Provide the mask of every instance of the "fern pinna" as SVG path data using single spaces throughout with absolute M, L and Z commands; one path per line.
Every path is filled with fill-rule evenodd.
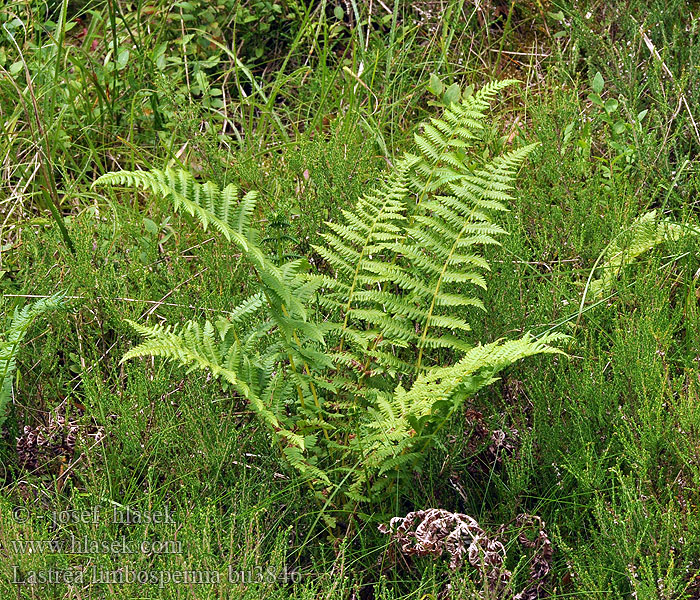
M 484 308 L 476 292 L 486 286 L 489 266 L 480 249 L 506 233 L 493 217 L 505 209 L 517 170 L 534 146 L 528 145 L 485 162 L 474 153 L 490 102 L 510 81 L 493 83 L 449 106 L 441 117 L 432 119 L 416 137 L 417 154 L 405 154 L 382 184 L 361 198 L 353 210 L 345 210 L 343 223 L 332 223 L 315 249 L 332 267 L 333 275 L 310 273 L 308 261 L 267 255 L 253 219 L 256 195 L 250 191 L 239 201 L 236 187 L 219 188 L 212 183 L 200 184 L 184 171 L 168 170 L 108 173 L 94 183 L 143 187 L 171 200 L 175 209 L 185 211 L 219 230 L 247 258 L 258 279 L 259 291 L 213 323 L 188 323 L 180 328 L 131 324 L 147 339 L 127 353 L 124 359 L 158 354 L 194 369 L 206 369 L 249 401 L 251 407 L 268 426 L 279 451 L 307 481 L 322 502 L 348 510 L 358 502 L 371 500 L 410 474 L 444 424 L 478 389 L 493 382 L 497 372 L 518 360 L 535 354 L 557 352 L 550 344 L 560 337 L 553 335 L 480 345 L 468 340 L 470 310 Z

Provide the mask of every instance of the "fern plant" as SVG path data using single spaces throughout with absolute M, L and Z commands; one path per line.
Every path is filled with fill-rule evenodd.
M 625 266 L 630 264 L 641 255 L 667 241 L 676 241 L 685 236 L 697 236 L 699 231 L 689 226 L 674 222 L 667 218 L 659 219 L 655 210 L 637 217 L 628 228 L 621 232 L 606 248 L 597 259 L 596 265 L 590 275 L 587 290 L 593 297 L 599 299 L 609 292 Z M 593 280 L 593 276 L 596 271 L 600 273 L 598 277 Z M 585 302 L 586 294 L 585 292 L 581 303 Z
M 494 381 L 499 371 L 516 361 L 535 354 L 559 352 L 551 344 L 562 336 L 530 337 L 481 345 L 468 340 L 470 311 L 484 308 L 477 291 L 486 287 L 489 267 L 481 249 L 506 233 L 494 218 L 506 209 L 516 172 L 534 146 L 530 145 L 486 161 L 475 150 L 491 99 L 514 81 L 495 82 L 449 106 L 441 117 L 432 119 L 416 137 L 417 153 L 404 155 L 381 186 L 361 197 L 353 210 L 345 210 L 343 223 L 328 223 L 323 244 L 314 248 L 333 268 L 333 276 L 309 272 L 309 263 L 302 258 L 282 262 L 280 254 L 269 256 L 262 250 L 261 233 L 253 222 L 255 194 L 249 191 L 239 202 L 237 188 L 196 183 L 187 172 L 171 170 L 107 173 L 94 184 L 147 188 L 198 218 L 204 227 L 213 225 L 242 252 L 255 272 L 260 290 L 233 310 L 231 316 L 202 324 L 190 322 L 179 328 L 131 323 L 146 340 L 128 352 L 123 360 L 157 354 L 195 369 L 206 369 L 245 398 L 269 428 L 278 449 L 324 504 L 350 511 L 358 503 L 376 499 L 418 465 L 441 428 L 472 394 Z
M 6 419 L 7 408 L 12 399 L 12 387 L 13 375 L 16 369 L 16 358 L 22 342 L 31 326 L 37 318 L 48 311 L 64 308 L 65 304 L 65 297 L 62 291 L 51 296 L 40 299 L 20 309 L 15 310 L 7 328 L 0 338 L 0 379 L 2 387 L 0 389 L 0 428 Z

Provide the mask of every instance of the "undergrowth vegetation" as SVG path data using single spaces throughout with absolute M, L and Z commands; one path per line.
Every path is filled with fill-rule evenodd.
M 0 596 L 23 598 L 416 598 L 698 598 L 700 594 L 700 354 L 698 228 L 698 7 L 687 2 L 487 2 L 123 1 L 0 2 L 0 311 L 0 425 Z

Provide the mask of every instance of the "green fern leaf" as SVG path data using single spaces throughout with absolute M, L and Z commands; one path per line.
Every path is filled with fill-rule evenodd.
M 20 309 L 16 309 L 7 330 L 3 333 L 0 344 L 0 427 L 5 420 L 7 407 L 12 398 L 12 376 L 16 369 L 16 360 L 20 345 L 34 321 L 40 316 L 46 312 L 65 308 L 65 292 L 60 292 L 48 297 L 40 299 Z
M 223 234 L 228 241 L 233 241 L 243 249 L 252 252 L 257 250 L 249 245 L 251 217 L 255 208 L 257 197 L 257 192 L 248 192 L 240 203 L 238 200 L 238 188 L 232 184 L 221 190 L 212 182 L 201 184 L 196 182 L 188 171 L 166 168 L 165 170 L 153 169 L 149 171 L 122 171 L 106 173 L 93 182 L 93 186 L 104 185 L 138 187 L 150 190 L 154 193 L 172 201 L 175 210 L 184 210 L 199 220 L 206 231 L 210 225 Z
M 602 259 L 603 263 L 596 269 L 601 275 L 592 281 L 588 287 L 588 291 L 596 298 L 601 298 L 612 289 L 613 285 L 625 266 L 631 263 L 642 254 L 667 241 L 675 241 L 686 235 L 698 236 L 700 233 L 696 229 L 673 222 L 669 219 L 658 219 L 655 211 L 650 211 L 639 217 L 624 231 L 611 242 L 599 258 L 598 263 Z

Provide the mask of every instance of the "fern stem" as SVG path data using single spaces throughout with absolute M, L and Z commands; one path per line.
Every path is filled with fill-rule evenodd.
M 323 416 L 322 411 L 315 386 L 311 379 L 309 381 L 309 385 L 315 405 L 318 411 L 318 415 L 321 422 L 323 422 Z M 303 361 L 304 368 L 306 372 L 307 376 L 311 377 L 310 369 L 306 361 Z M 301 347 L 301 343 L 295 330 L 292 334 L 296 343 Z M 297 384 L 298 391 L 300 395 L 301 404 L 304 409 L 303 392 Z M 322 427 L 326 441 L 331 442 L 326 428 Z M 285 316 L 289 318 L 289 314 L 284 304 L 280 305 Z M 290 363 L 295 373 L 296 373 L 293 358 L 289 352 Z
M 296 387 L 302 409 L 306 410 L 303 391 L 298 383 L 294 386 Z M 297 371 L 293 357 L 289 351 L 287 355 L 290 362 L 290 366 L 294 374 L 298 376 L 298 371 Z

